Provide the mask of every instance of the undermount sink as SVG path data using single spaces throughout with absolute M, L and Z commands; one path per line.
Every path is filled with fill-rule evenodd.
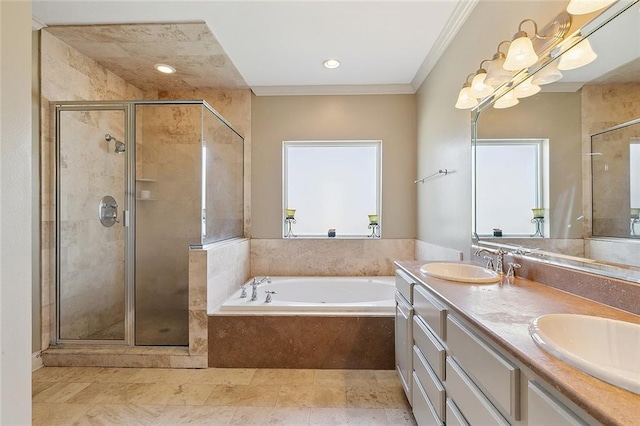
M 500 277 L 498 273 L 486 268 L 472 264 L 462 263 L 435 262 L 425 264 L 419 269 L 422 273 L 433 277 L 452 281 L 472 283 L 492 283 L 500 281 Z
M 632 323 L 593 316 L 570 314 L 551 314 L 536 318 L 529 327 L 530 334 L 537 345 L 557 358 L 588 374 L 611 384 L 640 395 L 640 324 Z

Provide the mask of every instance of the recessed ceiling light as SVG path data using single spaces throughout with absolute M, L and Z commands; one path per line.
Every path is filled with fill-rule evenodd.
M 328 59 L 323 62 L 323 65 L 325 68 L 332 69 L 338 68 L 340 65 L 340 61 L 336 59 Z
M 156 70 L 163 73 L 168 74 L 172 74 L 176 72 L 176 69 L 171 66 L 164 64 L 156 64 L 155 67 Z

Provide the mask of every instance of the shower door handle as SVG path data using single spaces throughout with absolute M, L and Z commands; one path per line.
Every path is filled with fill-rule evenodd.
M 111 196 L 107 195 L 100 200 L 99 205 L 98 217 L 102 225 L 106 227 L 112 227 L 115 223 L 119 223 L 118 216 L 118 205 L 115 199 Z

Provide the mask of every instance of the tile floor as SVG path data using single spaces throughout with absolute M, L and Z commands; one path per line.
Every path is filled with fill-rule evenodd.
M 53 367 L 45 367 L 33 372 L 33 425 L 263 425 L 412 425 L 416 424 L 396 374 L 394 370 L 304 370 L 282 369 L 214 369 L 192 370 L 143 368 Z

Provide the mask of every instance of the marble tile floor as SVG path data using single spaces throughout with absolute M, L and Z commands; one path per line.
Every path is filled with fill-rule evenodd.
M 32 378 L 33 425 L 287 425 L 416 425 L 395 370 L 307 370 L 283 369 L 190 369 L 67 367 L 44 367 L 34 372 Z

